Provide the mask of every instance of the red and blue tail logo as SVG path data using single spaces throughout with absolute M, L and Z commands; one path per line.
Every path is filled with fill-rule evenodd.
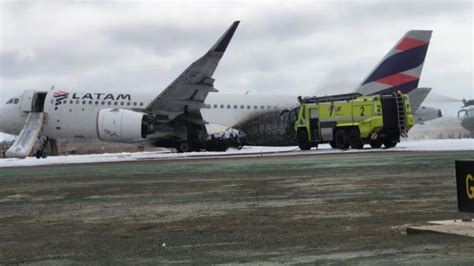
M 431 37 L 432 31 L 413 30 L 406 33 L 402 38 L 363 81 L 357 91 L 358 92 L 365 95 L 391 93 L 395 91 L 400 91 L 404 93 L 408 93 L 418 87 L 423 65 L 426 55 Z

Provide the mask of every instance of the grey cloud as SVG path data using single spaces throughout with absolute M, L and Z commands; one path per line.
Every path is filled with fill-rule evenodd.
M 226 17 L 224 10 L 229 7 L 224 5 L 209 19 L 204 19 L 199 12 L 194 16 L 181 17 L 165 21 L 143 18 L 139 14 L 131 12 L 131 18 L 125 21 L 111 20 L 92 29 L 89 35 L 84 37 L 83 44 L 60 37 L 51 41 L 47 47 L 33 49 L 34 56 L 22 61 L 17 52 L 0 50 L 1 96 L 29 83 L 33 89 L 38 87 L 38 80 L 50 79 L 43 83 L 79 88 L 122 89 L 161 91 L 192 62 L 208 50 L 235 18 L 242 22 L 216 72 L 216 85 L 222 93 L 233 92 L 244 93 L 248 88 L 253 93 L 299 94 L 330 93 L 355 87 L 404 32 L 415 26 L 429 29 L 436 24 L 452 23 L 453 27 L 460 26 L 455 19 L 460 17 L 472 19 L 471 3 L 467 1 L 453 3 L 446 1 L 430 2 L 424 1 L 380 2 L 364 2 L 342 1 L 334 3 L 295 3 L 284 5 L 278 3 L 262 4 L 241 12 L 240 17 Z M 449 86 L 446 78 L 435 77 L 440 72 L 431 73 L 426 66 L 422 79 L 422 84 L 437 87 Z M 452 59 L 462 73 L 472 73 L 472 65 L 465 64 L 465 58 L 457 56 Z M 440 54 L 451 56 L 452 51 L 442 50 L 433 43 L 427 57 L 440 58 Z M 456 86 L 472 89 L 472 77 L 462 75 Z M 135 5 L 115 6 L 112 12 L 120 13 Z M 96 13 L 112 14 L 108 8 L 98 4 Z M 434 59 L 430 62 L 437 64 L 430 69 L 437 68 L 444 60 Z M 470 36 L 454 36 L 452 40 L 462 37 L 469 41 L 472 34 L 472 24 Z M 25 26 L 19 21 L 19 30 L 29 31 Z M 433 35 L 452 37 L 447 33 L 437 32 Z M 33 43 L 46 40 L 28 39 L 24 41 Z
M 174 24 L 164 24 L 141 23 L 132 25 L 124 25 L 103 29 L 102 33 L 110 38 L 110 40 L 118 45 L 130 45 L 145 49 L 150 49 L 157 54 L 168 55 L 174 53 L 178 50 L 183 49 L 201 48 L 204 46 L 210 48 L 213 43 L 218 39 L 228 25 L 217 25 L 213 28 L 180 27 Z
M 82 48 L 80 42 L 73 43 L 65 42 L 52 44 L 51 48 L 43 49 L 35 49 L 31 51 L 32 55 L 26 58 L 22 58 L 21 51 L 13 52 L 4 52 L 0 54 L 0 67 L 1 71 L 0 75 L 5 78 L 19 78 L 30 75 L 47 74 L 55 73 L 59 75 L 79 73 L 84 70 L 90 67 L 96 67 L 99 65 L 114 63 L 116 57 L 105 50 L 104 47 L 96 46 L 91 50 Z

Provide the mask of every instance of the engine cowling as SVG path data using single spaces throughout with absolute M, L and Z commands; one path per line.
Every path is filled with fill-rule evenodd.
M 104 109 L 100 110 L 97 119 L 97 130 L 99 139 L 103 141 L 114 142 L 132 142 L 143 141 L 146 136 L 146 127 L 144 124 L 144 118 L 145 114 L 143 113 L 133 111 L 124 109 L 115 109 Z

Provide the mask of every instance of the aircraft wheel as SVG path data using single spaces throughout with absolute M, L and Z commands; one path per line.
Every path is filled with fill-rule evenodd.
M 42 153 L 41 158 L 46 159 L 48 156 L 48 152 L 46 151 L 42 151 Z
M 299 131 L 298 132 L 297 138 L 298 142 L 298 147 L 302 150 L 309 150 L 311 149 L 311 145 L 308 139 L 308 135 L 306 131 L 307 130 L 301 130 Z
M 374 139 L 376 140 L 371 140 L 370 139 L 369 144 L 371 147 L 372 148 L 376 149 L 381 148 L 382 144 L 382 141 L 379 139 Z
M 35 155 L 37 159 L 41 159 L 42 157 L 42 150 L 37 150 Z
M 335 144 L 338 149 L 340 149 L 344 150 L 349 148 L 350 146 L 346 132 L 342 129 L 338 129 L 335 134 Z
M 336 149 L 337 149 L 337 147 L 335 143 L 335 141 L 332 141 L 328 143 L 330 144 L 331 148 Z
M 349 133 L 348 140 L 350 144 L 351 148 L 356 149 L 362 149 L 363 147 L 362 141 L 361 141 L 360 137 L 360 133 L 358 128 L 352 128 Z

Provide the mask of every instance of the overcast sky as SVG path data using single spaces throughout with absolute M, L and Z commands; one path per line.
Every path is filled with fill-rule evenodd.
M 223 93 L 244 93 L 249 89 L 251 94 L 271 94 L 298 95 L 327 94 L 352 91 L 407 30 L 414 29 L 434 30 L 419 86 L 432 87 L 434 92 L 459 98 L 474 98 L 473 79 L 473 7 L 471 1 L 355 1 L 272 2 L 256 3 L 248 1 L 158 3 L 129 1 L 112 2 L 96 1 L 42 1 L 38 3 L 31 1 L 2 1 L 0 5 L 0 98 L 2 102 L 13 95 L 19 94 L 25 89 L 47 90 L 54 84 L 56 88 L 72 90 L 79 89 L 99 91 L 154 91 L 157 95 L 192 62 L 208 50 L 234 19 L 242 21 L 215 74 L 217 88 Z

